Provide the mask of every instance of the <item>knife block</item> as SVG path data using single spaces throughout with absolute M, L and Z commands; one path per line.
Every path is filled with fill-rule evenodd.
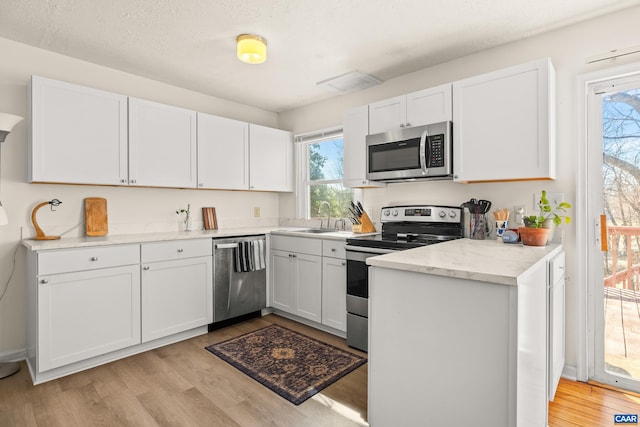
M 357 220 L 361 223 L 352 226 L 352 233 L 372 233 L 377 231 L 365 211 Z

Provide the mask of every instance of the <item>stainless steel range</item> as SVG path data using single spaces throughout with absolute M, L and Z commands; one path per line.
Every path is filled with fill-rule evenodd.
M 368 267 L 365 259 L 374 256 L 434 244 L 464 237 L 462 208 L 449 206 L 412 205 L 408 206 L 384 206 L 381 211 L 382 233 L 378 235 L 349 238 L 346 245 L 347 273 L 347 341 L 349 346 L 368 352 Z

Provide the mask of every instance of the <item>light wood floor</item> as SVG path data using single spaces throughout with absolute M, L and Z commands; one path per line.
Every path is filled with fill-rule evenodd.
M 277 323 L 348 350 L 345 340 L 271 314 L 235 325 L 192 339 L 134 356 L 57 380 L 33 387 L 25 363 L 18 374 L 0 381 L 0 426 L 50 426 L 79 427 L 102 426 L 208 426 L 278 427 L 321 426 L 366 426 L 367 398 L 367 364 L 344 377 L 301 405 L 295 406 L 205 350 L 207 345 L 249 332 L 272 323 Z M 613 415 L 617 413 L 640 414 L 640 396 L 569 381 L 563 379 L 554 402 L 550 406 L 549 427 L 580 426 L 613 426 Z

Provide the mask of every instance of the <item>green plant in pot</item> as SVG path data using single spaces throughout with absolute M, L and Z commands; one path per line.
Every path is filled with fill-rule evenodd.
M 539 210 L 537 215 L 526 216 L 523 218 L 525 227 L 521 227 L 519 231 L 523 244 L 533 246 L 544 246 L 550 240 L 555 228 L 563 223 L 570 224 L 571 218 L 566 213 L 572 206 L 567 202 L 561 202 L 552 207 L 547 197 L 547 193 L 543 189 L 538 205 Z

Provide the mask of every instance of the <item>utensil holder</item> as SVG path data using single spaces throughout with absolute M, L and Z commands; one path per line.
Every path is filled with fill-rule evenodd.
M 370 233 L 377 232 L 373 224 L 365 211 L 362 215 L 357 218 L 360 223 L 361 224 L 353 225 L 352 230 L 353 233 Z

